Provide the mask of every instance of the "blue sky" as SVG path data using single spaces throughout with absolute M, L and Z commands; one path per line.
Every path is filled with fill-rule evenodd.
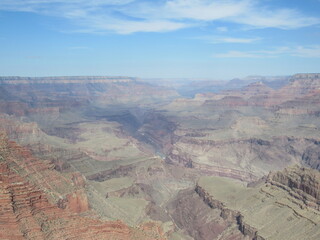
M 155 78 L 200 78 L 227 79 L 252 75 L 288 75 L 301 72 L 320 72 L 320 0 L 151 0 L 71 0 L 67 1 L 55 0 L 0 0 L 0 75 L 31 76 L 72 75 L 116 75 Z

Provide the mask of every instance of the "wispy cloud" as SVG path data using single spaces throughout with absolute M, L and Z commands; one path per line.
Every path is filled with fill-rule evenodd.
M 245 38 L 227 37 L 214 37 L 208 36 L 210 37 L 202 37 L 200 38 L 210 43 L 216 44 L 221 43 L 232 43 L 247 44 L 255 42 L 261 40 L 261 38 Z
M 228 28 L 224 26 L 220 27 L 217 27 L 216 30 L 220 32 L 228 32 Z
M 281 47 L 270 50 L 248 51 L 230 51 L 223 53 L 217 53 L 213 55 L 213 57 L 218 58 L 273 58 L 283 56 L 292 56 L 304 58 L 320 58 L 320 45 L 317 45 L 313 46 L 308 46 L 286 47 Z
M 278 9 L 274 10 L 262 9 L 257 9 L 251 8 L 248 13 L 240 16 L 236 16 L 233 18 L 234 22 L 239 23 L 255 28 L 271 28 L 288 29 L 292 29 L 304 27 L 320 23 L 318 18 L 305 16 L 295 10 L 289 9 Z
M 260 58 L 263 56 L 253 52 L 232 51 L 229 51 L 225 53 L 218 53 L 213 55 L 213 57 L 218 58 Z
M 318 24 L 320 21 L 318 17 L 312 17 L 306 16 L 296 10 L 283 8 L 281 9 L 275 9 L 264 5 L 260 2 L 255 0 L 163 0 L 146 1 L 132 0 L 70 0 L 66 1 L 62 0 L 0 0 L 0 10 L 15 11 L 34 12 L 39 14 L 56 16 L 68 19 L 88 32 L 115 32 L 121 34 L 128 34 L 136 32 L 157 32 L 174 31 L 179 29 L 198 26 L 202 26 L 216 21 L 234 23 L 254 28 L 268 28 L 293 29 Z M 221 27 L 219 31 L 227 31 L 227 28 Z
M 320 45 L 316 45 L 318 46 L 308 47 L 304 47 L 300 46 L 295 48 L 292 52 L 291 55 L 294 56 L 302 57 L 315 58 L 320 58 Z
M 172 31 L 188 27 L 188 25 L 183 23 L 169 21 L 163 20 L 146 20 L 142 21 L 132 20 L 128 20 L 118 19 L 110 17 L 97 16 L 93 16 L 81 20 L 81 24 L 87 27 L 86 31 L 89 32 L 96 33 L 111 32 L 109 31 L 115 32 L 121 34 L 129 34 L 137 32 L 163 32 Z

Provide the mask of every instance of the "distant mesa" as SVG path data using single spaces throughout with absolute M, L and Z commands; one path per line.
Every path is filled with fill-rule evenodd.
M 123 82 L 124 83 L 133 82 L 137 80 L 138 79 L 131 77 L 117 76 L 111 77 L 113 76 L 63 76 L 59 77 L 0 77 L 0 83 L 3 84 L 54 84 L 69 83 L 74 84 L 95 83 L 119 83 Z

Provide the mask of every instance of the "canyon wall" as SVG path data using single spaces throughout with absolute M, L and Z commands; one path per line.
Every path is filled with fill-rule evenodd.
M 231 223 L 237 224 L 239 229 L 243 235 L 255 240 L 274 239 L 316 239 L 320 236 L 319 225 L 320 216 L 318 195 L 319 189 L 319 181 L 320 173 L 316 170 L 303 168 L 296 166 L 285 169 L 286 170 L 282 171 L 270 173 L 268 177 L 251 187 L 246 187 L 238 182 L 222 178 L 206 177 L 201 178 L 196 186 L 195 190 L 202 200 L 210 207 L 214 209 L 219 209 L 221 217 Z
M 13 240 L 20 239 L 49 239 L 53 240 L 64 239 L 121 239 L 126 240 L 133 239 L 165 239 L 161 229 L 156 223 L 147 223 L 135 228 L 130 227 L 119 221 L 115 222 L 99 220 L 95 214 L 90 211 L 86 195 L 83 188 L 85 183 L 83 178 L 78 173 L 72 173 L 64 176 L 55 171 L 52 165 L 47 162 L 38 160 L 31 155 L 30 151 L 17 145 L 16 143 L 8 141 L 4 135 L 0 135 L 0 199 L 1 203 L 0 230 L 0 238 Z

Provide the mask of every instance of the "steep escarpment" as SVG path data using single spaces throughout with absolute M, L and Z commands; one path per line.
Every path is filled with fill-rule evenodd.
M 307 239 L 318 239 L 319 184 L 315 173 L 305 167 L 320 168 L 319 131 L 319 103 L 318 76 L 295 76 L 285 87 L 271 88 L 262 82 L 253 83 L 239 90 L 202 95 L 195 99 L 181 99 L 168 103 L 177 95 L 169 89 L 155 87 L 130 78 L 86 77 L 14 78 L 2 79 L 0 85 L 0 113 L 0 128 L 7 132 L 9 138 L 26 147 L 21 147 L 14 142 L 4 141 L 3 160 L 3 172 L 6 177 L 2 199 L 7 199 L 3 209 L 12 223 L 10 234 L 15 237 L 57 239 L 71 238 L 84 239 L 93 236 L 104 240 L 106 232 L 116 239 L 152 239 L 164 237 L 159 228 L 160 224 L 167 234 L 183 239 L 193 238 L 198 240 L 273 239 L 304 239 L 303 231 L 307 231 Z M 270 171 L 277 171 L 293 164 L 303 165 L 306 169 L 270 174 L 268 180 L 258 180 Z M 96 212 L 101 219 L 110 221 L 120 219 L 125 223 L 97 221 Z M 201 177 L 195 191 L 193 187 L 199 176 L 212 176 Z M 25 226 L 21 216 L 32 224 Z M 244 182 L 256 181 L 248 187 Z M 72 232 L 71 228 L 80 230 Z M 11 227 L 4 225 L 3 229 Z
M 262 82 L 253 83 L 241 89 L 225 91 L 219 93 L 198 95 L 194 100 L 177 101 L 163 108 L 169 111 L 161 113 L 170 121 L 176 124 L 173 134 L 173 141 L 166 151 L 166 162 L 199 170 L 203 173 L 234 178 L 246 181 L 251 181 L 261 177 L 271 171 L 279 170 L 294 164 L 305 165 L 319 170 L 320 162 L 319 153 L 320 125 L 318 119 L 320 108 L 319 92 L 320 84 L 319 74 L 293 75 L 288 84 L 276 89 L 270 88 Z
M 160 153 L 167 153 L 172 147 L 176 139 L 175 138 L 174 131 L 176 128 L 176 124 L 168 119 L 160 113 L 155 112 L 151 112 L 147 114 L 142 126 L 141 126 L 135 136 L 140 140 L 145 142 L 151 145 L 157 151 L 163 156 L 164 155 Z
M 13 76 L 10 76 L 6 77 L 0 77 L 0 83 L 5 84 L 12 84 L 16 85 L 21 84 L 54 84 L 63 83 L 61 84 L 70 83 L 76 83 L 80 84 L 91 83 L 106 83 L 119 82 L 117 83 L 126 82 L 132 82 L 136 80 L 135 78 L 122 76 L 67 76 L 39 77 L 25 77 Z
M 130 103 L 137 103 L 148 104 L 157 101 L 166 101 L 172 98 L 178 97 L 178 94 L 173 90 L 163 87 L 156 87 L 152 85 L 138 81 L 136 78 L 126 77 L 90 76 L 74 76 L 72 77 L 39 77 L 35 78 L 25 77 L 0 77 L 0 91 L 7 93 L 8 97 L 2 99 L 5 103 L 0 104 L 0 109 L 9 114 L 28 115 L 32 115 L 54 108 L 58 108 L 60 112 L 69 110 L 73 108 L 77 108 L 87 106 L 91 103 L 104 106 L 109 104 Z M 19 113 L 12 110 L 13 104 L 19 107 Z
M 6 163 L 1 162 L 0 168 L 1 188 L 1 213 L 0 235 L 1 239 L 10 239 L 14 240 L 21 239 L 104 239 L 160 239 L 161 230 L 156 225 L 148 224 L 136 229 L 130 228 L 121 222 L 104 222 L 87 217 L 78 216 L 67 210 L 63 210 L 52 204 L 48 200 L 45 193 L 36 187 L 25 181 L 9 169 Z
M 200 178 L 195 190 L 207 205 L 214 209 L 221 210 L 221 217 L 230 222 L 236 223 L 240 231 L 251 239 L 318 239 L 320 236 L 320 221 L 319 202 L 315 201 L 311 203 L 311 199 L 316 199 L 312 196 L 318 191 L 318 179 L 320 173 L 314 170 L 295 167 L 284 170 L 283 172 L 271 173 L 266 181 L 262 181 L 253 187 L 247 187 L 241 183 L 230 179 L 213 177 L 204 177 Z M 309 189 L 305 186 L 308 181 Z
M 54 203 L 72 193 L 76 195 L 78 194 L 82 195 L 82 193 L 84 186 L 84 181 L 81 181 L 81 176 L 75 177 L 77 173 L 70 173 L 64 176 L 54 170 L 54 165 L 48 161 L 42 161 L 34 157 L 30 151 L 26 148 L 18 145 L 14 142 L 8 141 L 4 135 L 0 135 L 1 143 L 2 147 L 1 154 L 3 157 L 3 161 L 8 165 L 11 170 L 15 172 L 23 179 L 37 186 L 44 191 L 50 193 L 48 198 L 50 202 Z M 84 195 L 82 205 L 89 205 Z
M 28 151 L 9 141 L 2 135 L 0 139 L 0 199 L 1 203 L 0 228 L 0 239 L 22 239 L 93 239 L 164 239 L 160 228 L 154 223 L 147 223 L 135 228 L 131 228 L 119 221 L 115 222 L 108 222 L 97 220 L 95 214 L 89 213 L 85 193 L 80 190 L 85 181 L 77 174 L 73 174 L 70 183 L 67 176 L 63 176 L 55 172 L 47 163 L 43 163 L 31 157 Z M 77 186 L 79 190 L 69 193 L 65 199 L 61 198 L 58 194 L 67 188 L 71 188 Z M 56 195 L 60 199 L 57 202 Z
M 302 168 L 295 166 L 282 171 L 269 173 L 267 181 L 270 183 L 284 189 L 289 192 L 289 194 L 303 201 L 306 205 L 314 207 L 320 211 L 320 176 L 319 171 L 311 169 L 306 168 Z
M 268 173 L 268 171 L 282 169 L 289 165 L 296 164 L 304 164 L 318 169 L 319 160 L 318 157 L 318 141 L 315 139 L 310 139 L 286 137 L 277 137 L 267 140 L 256 138 L 235 140 L 233 139 L 221 141 L 205 140 L 205 137 L 189 136 L 183 136 L 177 141 L 171 150 L 167 157 L 167 161 L 172 163 L 181 165 L 187 167 L 198 169 L 205 173 L 234 178 L 246 181 L 252 181 Z
M 220 217 L 230 224 L 232 223 L 237 225 L 239 230 L 243 235 L 243 237 L 247 236 L 251 239 L 258 240 L 265 240 L 265 238 L 264 238 L 258 234 L 258 230 L 254 227 L 251 226 L 246 223 L 245 222 L 243 216 L 240 212 L 236 210 L 230 209 L 226 207 L 224 203 L 220 201 L 215 199 L 204 189 L 201 186 L 197 185 L 195 189 L 195 191 L 204 202 L 206 204 L 211 208 L 216 209 L 219 211 Z
M 247 86 L 240 89 L 223 91 L 219 93 L 213 94 L 200 94 L 196 97 L 203 100 L 205 105 L 212 106 L 222 106 L 220 105 L 229 106 L 258 106 L 270 108 L 286 102 L 305 97 L 307 95 L 312 95 L 316 94 L 319 89 L 320 85 L 320 74 L 296 74 L 289 78 L 289 83 L 285 85 L 278 89 L 272 89 L 262 82 L 258 82 L 252 83 Z
M 222 211 L 215 207 L 215 208 L 207 201 L 198 195 L 199 193 L 195 192 L 194 189 L 190 189 L 186 190 L 180 191 L 176 198 L 169 203 L 167 207 L 169 215 L 174 219 L 176 226 L 191 236 L 196 240 L 210 240 L 214 239 L 235 240 L 241 240 L 246 238 L 243 235 L 239 230 L 236 221 L 232 221 L 232 219 L 227 219 L 222 216 Z

